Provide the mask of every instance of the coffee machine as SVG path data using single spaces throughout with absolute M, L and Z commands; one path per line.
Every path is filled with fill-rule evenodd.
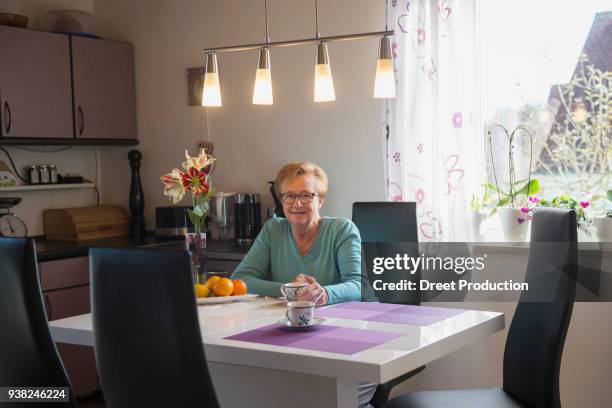
M 261 208 L 260 195 L 257 193 L 237 193 L 234 197 L 234 226 L 235 238 L 238 243 L 250 243 L 255 239 L 261 228 Z

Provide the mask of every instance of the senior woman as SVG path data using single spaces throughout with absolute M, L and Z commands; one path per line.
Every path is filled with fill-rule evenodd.
M 275 181 L 275 190 L 280 198 L 286 218 L 275 218 L 266 222 L 251 248 L 233 274 L 232 279 L 240 278 L 246 282 L 251 293 L 275 297 L 281 295 L 280 288 L 286 282 L 308 282 L 307 288 L 297 292 L 298 299 L 313 301 L 317 306 L 361 299 L 361 241 L 357 227 L 349 219 L 321 216 L 320 211 L 328 191 L 328 177 L 322 168 L 310 162 L 294 162 L 281 167 Z M 368 407 L 377 385 L 364 383 L 358 387 L 358 407 Z
M 308 287 L 298 292 L 298 300 L 312 300 L 317 306 L 361 299 L 361 243 L 359 233 L 355 225 L 349 219 L 321 216 L 320 211 L 328 189 L 328 177 L 322 168 L 309 162 L 294 162 L 282 167 L 275 180 L 275 189 L 281 200 L 286 218 L 275 218 L 267 221 L 250 249 L 233 274 L 232 279 L 242 278 L 248 285 L 249 292 L 268 296 L 277 297 L 281 295 L 280 287 L 287 282 L 308 282 Z

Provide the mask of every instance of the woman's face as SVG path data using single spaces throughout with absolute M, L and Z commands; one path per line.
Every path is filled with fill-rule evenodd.
M 305 175 L 301 175 L 289 181 L 285 181 L 281 186 L 281 196 L 288 193 L 296 196 L 294 202 L 289 204 L 282 199 L 284 213 L 288 221 L 293 225 L 309 225 L 315 218 L 319 218 L 319 210 L 324 202 L 320 196 L 313 196 L 311 203 L 303 203 L 300 199 L 301 193 L 318 193 L 316 178 L 310 174 Z

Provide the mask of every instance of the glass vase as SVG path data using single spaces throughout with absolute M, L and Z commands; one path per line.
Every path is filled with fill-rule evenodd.
M 191 269 L 193 284 L 204 283 L 204 275 L 206 251 L 206 233 L 186 233 L 185 238 L 186 248 L 189 254 L 191 263 Z

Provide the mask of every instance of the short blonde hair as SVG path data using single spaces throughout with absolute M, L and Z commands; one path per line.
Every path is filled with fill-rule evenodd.
M 283 166 L 278 173 L 275 180 L 275 190 L 277 195 L 281 195 L 281 185 L 285 182 L 294 180 L 296 177 L 304 175 L 313 175 L 317 182 L 319 191 L 317 191 L 321 198 L 325 198 L 328 190 L 328 177 L 324 170 L 319 166 L 313 163 L 306 161 L 296 162 L 289 163 Z

